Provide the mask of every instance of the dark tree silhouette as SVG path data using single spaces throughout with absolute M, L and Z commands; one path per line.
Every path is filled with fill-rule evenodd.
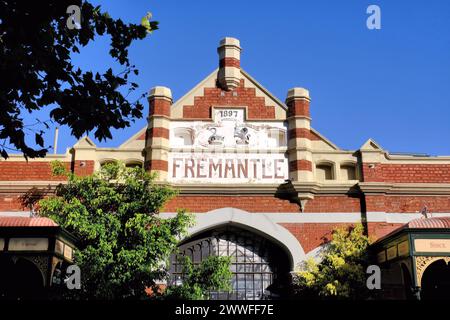
M 43 134 L 48 128 L 49 121 L 68 126 L 75 137 L 79 138 L 87 132 L 93 132 L 97 139 L 102 140 L 111 139 L 111 128 L 127 128 L 133 119 L 142 117 L 143 106 L 139 101 L 145 94 L 133 102 L 127 99 L 127 93 L 136 90 L 137 84 L 128 80 L 128 75 L 132 72 L 137 75 L 139 70 L 129 62 L 128 49 L 133 40 L 145 38 L 148 33 L 158 28 L 158 23 L 154 21 L 138 24 L 126 24 L 119 19 L 113 19 L 107 13 L 85 1 L 75 0 L 22 1 L 18 0 L 0 0 L 0 153 L 3 158 L 8 158 L 8 150 L 16 150 L 22 152 L 26 158 L 44 157 L 50 147 L 45 145 Z M 70 55 L 77 52 L 100 35 L 109 35 L 111 39 L 109 54 L 125 69 L 118 74 L 114 74 L 111 68 L 102 74 L 80 69 L 72 64 Z M 70 5 L 77 5 L 81 10 L 80 28 L 67 28 L 67 21 L 71 15 L 66 12 Z M 50 113 L 47 119 L 36 119 L 35 124 L 24 123 L 24 114 L 38 111 L 50 105 Z M 35 143 L 30 144 L 25 141 L 31 136 Z

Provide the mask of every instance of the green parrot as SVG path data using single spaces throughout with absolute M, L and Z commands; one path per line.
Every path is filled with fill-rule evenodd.
M 147 12 L 147 13 L 141 20 L 141 25 L 145 27 L 146 28 L 148 33 L 152 33 L 151 24 L 150 26 L 150 21 L 152 17 L 152 13 L 151 12 Z

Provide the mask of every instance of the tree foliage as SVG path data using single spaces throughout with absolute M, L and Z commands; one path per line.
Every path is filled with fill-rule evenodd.
M 191 217 L 181 209 L 173 219 L 161 219 L 157 214 L 166 201 L 177 193 L 169 187 L 155 184 L 153 175 L 140 168 L 126 168 L 123 164 L 113 163 L 106 165 L 98 172 L 86 177 L 79 177 L 68 173 L 68 183 L 57 186 L 56 195 L 42 200 L 38 204 L 37 213 L 52 219 L 79 239 L 75 256 L 75 262 L 81 269 L 82 290 L 71 290 L 70 294 L 75 294 L 81 298 L 110 299 L 142 298 L 146 296 L 145 289 L 156 285 L 156 281 L 167 279 L 167 260 L 176 247 L 181 237 L 186 234 L 187 228 L 192 222 Z M 56 163 L 53 168 L 60 173 L 64 168 Z
M 128 49 L 134 39 L 142 39 L 159 25 L 156 21 L 150 21 L 148 25 L 134 24 L 125 24 L 122 20 L 111 18 L 108 13 L 101 10 L 100 6 L 95 7 L 87 1 L 75 0 L 22 1 L 16 0 L 0 0 L 0 80 L 0 152 L 2 157 L 8 158 L 7 149 L 22 151 L 25 157 L 44 157 L 50 147 L 45 145 L 43 134 L 49 127 L 49 121 L 68 126 L 75 137 L 80 138 L 85 132 L 93 132 L 96 138 L 103 140 L 111 138 L 111 128 L 126 128 L 132 119 L 142 117 L 143 107 L 139 100 L 132 102 L 122 92 L 131 92 L 137 89 L 137 84 L 128 80 L 128 75 L 132 72 L 137 75 L 139 71 L 129 62 Z M 90 43 L 98 36 L 107 35 L 111 38 L 109 54 L 125 70 L 115 75 L 110 67 L 105 73 L 86 71 L 74 66 L 71 61 L 71 55 Z M 81 9 L 81 29 L 69 29 L 66 24 L 68 17 L 67 8 L 72 5 L 78 5 Z M 42 110 L 47 105 L 50 109 L 49 119 L 36 118 L 35 123 L 24 123 L 24 114 Z M 35 146 L 31 146 L 27 139 L 34 138 Z
M 368 254 L 367 249 L 370 242 L 368 237 L 363 233 L 364 229 L 360 223 L 355 226 L 350 228 L 338 228 L 333 231 L 333 239 L 325 248 L 321 255 L 321 261 L 318 262 L 312 259 L 307 260 L 302 267 L 302 271 L 298 272 L 294 278 L 294 286 L 296 293 L 299 297 L 313 298 L 322 297 L 330 298 L 363 299 L 367 297 L 369 292 L 366 286 L 366 275 L 365 271 L 368 264 Z
M 210 291 L 227 291 L 231 290 L 230 280 L 231 282 L 232 273 L 230 270 L 230 265 L 231 261 L 230 257 L 218 256 L 210 256 L 204 260 L 198 265 L 194 265 L 189 256 L 180 256 L 182 267 L 182 272 L 183 276 L 179 285 L 174 285 L 168 288 L 165 294 L 166 297 L 172 299 L 178 299 L 201 300 L 207 299 Z

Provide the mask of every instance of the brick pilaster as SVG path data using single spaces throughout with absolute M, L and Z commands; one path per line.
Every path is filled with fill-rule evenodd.
M 171 90 L 168 88 L 159 86 L 151 89 L 149 96 L 149 110 L 148 125 L 145 148 L 145 168 L 149 171 L 158 173 L 158 181 L 166 181 L 168 174 L 168 157 L 169 143 L 171 107 L 172 103 L 172 97 Z

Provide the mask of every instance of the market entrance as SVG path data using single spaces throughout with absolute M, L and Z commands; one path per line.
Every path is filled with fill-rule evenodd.
M 263 236 L 234 225 L 224 225 L 201 233 L 183 243 L 179 247 L 180 254 L 189 256 L 195 264 L 198 264 L 209 256 L 214 255 L 231 257 L 232 285 L 232 292 L 210 292 L 210 299 L 256 300 L 277 298 L 285 295 L 290 281 L 290 260 L 287 253 L 278 245 Z M 173 282 L 182 281 L 182 267 L 174 255 L 172 259 L 171 273 Z

